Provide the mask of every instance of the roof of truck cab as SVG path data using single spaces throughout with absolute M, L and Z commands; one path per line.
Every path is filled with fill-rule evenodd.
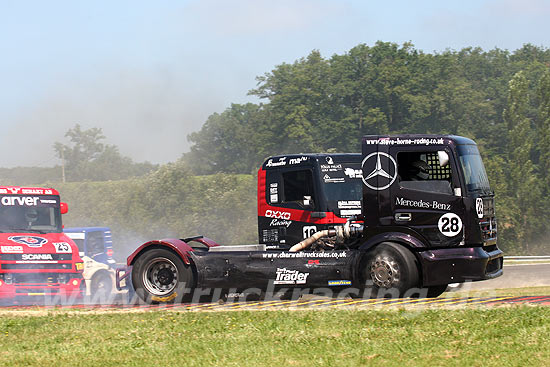
M 6 186 L 0 186 L 0 194 L 19 195 L 23 194 L 24 195 L 59 195 L 59 192 L 56 190 L 51 188 L 33 187 Z
M 319 163 L 324 164 L 333 161 L 341 163 L 344 162 L 350 162 L 352 163 L 361 161 L 361 153 L 301 153 L 299 154 L 292 154 L 272 156 L 265 160 L 261 167 L 264 169 L 271 169 L 283 167 L 293 167 L 305 165 L 310 165 Z
M 449 145 L 452 141 L 455 145 L 472 144 L 477 144 L 471 139 L 456 135 L 419 134 L 397 134 L 395 135 L 370 135 L 364 136 L 362 140 L 363 144 L 399 145 L 408 145 L 406 146 L 415 145 L 419 146 L 426 145 Z

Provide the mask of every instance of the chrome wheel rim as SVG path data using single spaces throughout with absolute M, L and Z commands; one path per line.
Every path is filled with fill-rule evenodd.
M 178 282 L 178 274 L 176 266 L 172 261 L 166 258 L 156 258 L 151 260 L 145 265 L 143 273 L 143 284 L 146 290 L 150 293 L 157 296 L 164 296 L 170 293 L 175 289 Z
M 371 265 L 370 270 L 370 275 L 373 282 L 376 286 L 383 288 L 389 288 L 399 282 L 400 276 L 399 269 L 398 265 L 394 259 L 387 257 L 383 257 L 379 256 L 374 259 Z

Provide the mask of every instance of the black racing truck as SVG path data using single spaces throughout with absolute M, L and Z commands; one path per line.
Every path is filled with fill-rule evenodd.
M 178 239 L 153 240 L 142 245 L 127 258 L 133 285 L 140 298 L 149 303 L 184 301 L 198 295 L 215 297 L 232 292 L 258 291 L 264 294 L 276 293 L 329 291 L 348 294 L 353 297 L 437 297 L 446 289 L 447 284 L 491 279 L 502 275 L 503 255 L 497 244 L 497 225 L 494 206 L 494 197 L 475 141 L 460 136 L 424 135 L 395 135 L 391 136 L 365 136 L 362 141 L 362 154 L 306 154 L 277 156 L 267 159 L 258 172 L 258 210 L 259 244 L 230 246 L 222 246 L 203 236 Z

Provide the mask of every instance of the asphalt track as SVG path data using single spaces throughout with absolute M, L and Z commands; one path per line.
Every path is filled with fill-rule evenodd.
M 335 299 L 319 298 L 304 299 L 284 301 L 280 300 L 249 302 L 212 303 L 188 304 L 136 305 L 115 304 L 109 305 L 61 305 L 49 306 L 31 305 L 25 306 L 17 305 L 0 307 L 0 311 L 19 310 L 100 310 L 104 311 L 127 310 L 139 311 L 158 310 L 189 311 L 200 311 L 275 310 L 326 309 L 338 308 L 369 309 L 392 308 L 443 308 L 478 307 L 512 305 L 539 305 L 550 306 L 550 296 L 503 296 L 499 297 L 445 297 L 433 299 L 413 299 L 409 298 L 395 299 L 361 299 L 357 300 L 346 298 Z
M 188 304 L 150 305 L 138 304 L 128 304 L 119 299 L 111 304 L 33 305 L 11 305 L 0 307 L 0 311 L 17 310 L 45 310 L 49 309 L 72 310 L 159 310 L 164 309 L 178 311 L 219 311 L 242 310 L 282 310 L 349 308 L 364 309 L 391 308 L 430 308 L 485 307 L 509 305 L 537 305 L 550 306 L 550 296 L 474 296 L 459 296 L 450 291 L 437 298 L 433 299 L 368 299 L 330 298 L 306 295 L 299 299 L 286 301 L 280 300 L 240 302 Z M 509 265 L 505 267 L 503 276 L 493 280 L 466 284 L 460 293 L 465 294 L 470 291 L 488 291 L 501 288 L 519 288 L 539 286 L 550 286 L 550 264 L 533 264 L 531 265 Z

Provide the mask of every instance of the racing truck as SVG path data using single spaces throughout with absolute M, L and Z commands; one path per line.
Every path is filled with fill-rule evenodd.
M 5 186 L 0 188 L 0 300 L 15 299 L 25 296 L 48 296 L 54 299 L 69 300 L 81 297 L 84 284 L 82 275 L 83 262 L 79 255 L 78 249 L 74 242 L 63 233 L 61 215 L 68 212 L 68 205 L 60 200 L 60 195 L 55 189 L 47 188 Z
M 136 249 L 126 260 L 136 293 L 147 303 L 179 302 L 188 300 L 191 295 L 259 290 L 265 294 L 276 292 L 328 290 L 347 291 L 351 297 L 438 297 L 449 284 L 490 279 L 502 275 L 503 255 L 497 244 L 497 223 L 495 215 L 494 197 L 478 148 L 473 140 L 464 137 L 448 135 L 375 135 L 362 138 L 362 154 L 299 154 L 275 156 L 267 159 L 258 171 L 258 244 L 223 246 L 204 236 L 149 241 Z
M 79 254 L 84 262 L 83 278 L 86 285 L 86 296 L 97 297 L 102 300 L 106 300 L 112 293 L 114 286 L 116 262 L 113 257 L 112 237 L 110 228 L 106 227 L 72 227 L 63 229 L 64 233 L 75 242 L 78 247 Z

